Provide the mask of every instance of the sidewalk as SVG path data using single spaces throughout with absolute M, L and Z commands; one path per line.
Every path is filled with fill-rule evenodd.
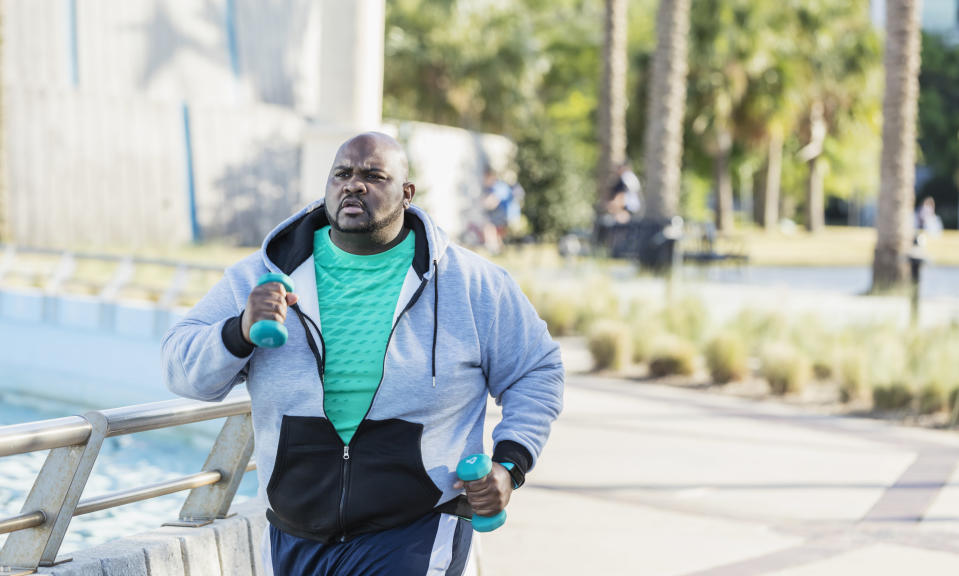
M 481 538 L 482 576 L 539 575 L 745 576 L 758 575 L 797 576 L 842 575 L 959 574 L 959 434 L 896 427 L 883 422 L 818 415 L 787 406 L 628 381 L 572 375 L 567 380 L 566 407 L 535 470 L 510 504 L 507 526 Z

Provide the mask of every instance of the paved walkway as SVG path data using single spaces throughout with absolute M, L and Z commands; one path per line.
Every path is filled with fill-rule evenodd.
M 526 486 L 513 496 L 506 526 L 482 539 L 482 576 L 538 575 L 749 576 L 959 574 L 959 434 L 903 428 L 876 421 L 818 415 L 788 406 L 635 382 L 576 375 L 568 378 L 565 408 L 545 452 Z

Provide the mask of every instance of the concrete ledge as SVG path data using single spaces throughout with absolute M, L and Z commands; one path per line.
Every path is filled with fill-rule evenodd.
M 74 560 L 52 567 L 39 569 L 38 574 L 57 576 L 265 576 L 260 555 L 260 545 L 266 524 L 264 504 L 253 500 L 233 507 L 230 512 L 236 515 L 199 528 L 161 527 L 154 531 L 136 535 L 70 554 Z

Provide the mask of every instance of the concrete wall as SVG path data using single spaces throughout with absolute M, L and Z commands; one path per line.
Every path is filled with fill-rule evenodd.
M 152 99 L 213 104 L 271 103 L 310 113 L 318 107 L 316 84 L 320 74 L 314 54 L 320 50 L 322 15 L 317 4 L 309 0 L 207 0 L 203 2 L 184 2 L 177 0 L 36 0 L 3 0 L 4 84 L 52 90 L 70 88 L 112 96 L 135 95 Z
M 337 148 L 345 139 L 367 129 L 391 132 L 407 144 L 419 193 L 416 202 L 430 211 L 441 226 L 457 238 L 483 217 L 479 202 L 483 165 L 505 165 L 513 147 L 506 139 L 447 127 L 412 122 L 383 124 L 381 118 L 385 0 L 211 0 L 200 3 L 171 0 L 2 0 L 4 135 L 7 153 L 6 196 L 0 204 L 15 244 L 69 249 L 106 246 L 130 248 L 207 241 L 256 246 L 274 225 L 323 194 L 329 166 Z
M 52 399 L 68 397 L 74 403 L 98 409 L 170 399 L 174 397 L 163 385 L 160 356 L 160 336 L 177 318 L 178 310 L 165 310 L 149 304 L 113 303 L 90 297 L 72 296 L 47 296 L 40 292 L 0 290 L 0 390 L 42 396 Z
M 39 568 L 38 574 L 56 576 L 266 576 L 260 553 L 262 537 L 267 525 L 264 506 L 255 500 L 235 506 L 231 511 L 236 515 L 199 528 L 161 527 L 153 531 L 136 535 L 70 554 L 72 561 L 49 568 Z
M 193 241 L 195 223 L 198 239 L 210 238 L 238 244 L 258 244 L 266 232 L 302 204 L 299 187 L 301 134 L 306 121 L 289 109 L 265 104 L 234 106 L 197 105 L 63 90 L 53 91 L 33 88 L 5 87 L 10 224 L 17 244 L 64 247 L 120 245 L 130 246 L 177 245 Z
M 14 243 L 60 247 L 172 245 L 208 239 L 255 246 L 274 224 L 305 204 L 300 192 L 302 130 L 307 123 L 333 126 L 352 132 L 380 126 L 385 0 L 338 1 L 334 0 L 213 0 L 186 3 L 178 0 L 2 0 L 4 120 L 8 185 L 2 205 Z

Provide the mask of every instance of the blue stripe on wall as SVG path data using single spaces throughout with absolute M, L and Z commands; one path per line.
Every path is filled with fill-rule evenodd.
M 67 4 L 67 16 L 68 20 L 67 25 L 69 38 L 68 39 L 68 47 L 69 51 L 68 64 L 71 84 L 76 88 L 79 83 L 78 42 L 77 23 L 77 0 L 65 0 Z
M 182 110 L 186 175 L 186 185 L 188 196 L 188 201 L 192 240 L 195 244 L 202 240 L 197 216 L 195 185 L 192 144 L 190 113 L 187 103 L 183 102 L 181 106 Z
M 226 0 L 225 26 L 231 67 L 235 78 L 239 78 L 239 62 L 236 29 L 235 6 L 235 0 Z

